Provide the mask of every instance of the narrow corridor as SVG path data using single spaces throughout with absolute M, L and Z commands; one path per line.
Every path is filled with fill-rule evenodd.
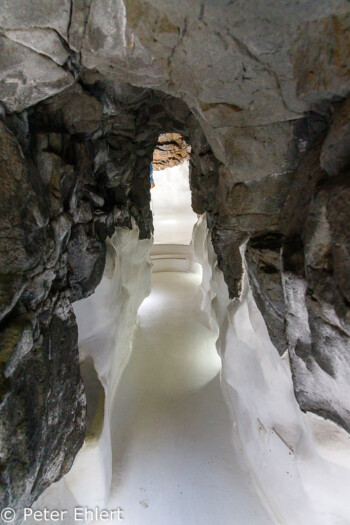
M 220 361 L 215 348 L 215 334 L 204 325 L 200 305 L 200 275 L 196 273 L 163 272 L 153 274 L 152 292 L 139 309 L 139 325 L 135 330 L 132 355 L 122 377 L 116 396 L 111 424 L 111 433 L 113 437 L 113 480 L 109 508 L 122 507 L 124 523 L 130 525 L 232 525 L 264 525 L 271 522 L 249 484 L 234 455 L 230 420 L 220 387 Z

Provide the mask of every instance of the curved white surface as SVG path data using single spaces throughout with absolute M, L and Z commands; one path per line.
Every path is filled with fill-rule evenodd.
M 118 228 L 112 238 L 107 240 L 107 252 L 105 272 L 102 280 L 93 295 L 74 304 L 74 309 L 78 325 L 81 366 L 88 403 L 88 427 L 84 444 L 75 459 L 72 469 L 58 482 L 51 485 L 39 498 L 33 506 L 34 511 L 46 508 L 53 510 L 68 510 L 67 515 L 60 521 L 60 525 L 85 525 L 85 520 L 77 522 L 74 518 L 74 507 L 81 506 L 105 508 L 109 496 L 112 474 L 112 439 L 110 422 L 114 409 L 114 404 L 120 378 L 131 353 L 131 340 L 137 317 L 137 311 L 144 298 L 150 293 L 151 275 L 151 262 L 149 256 L 150 240 L 139 240 L 139 229 L 135 226 L 132 230 Z M 39 521 L 28 519 L 26 523 L 33 525 Z
M 93 411 L 87 438 L 70 472 L 59 482 L 51 486 L 35 503 L 34 508 L 69 509 L 69 517 L 77 505 L 81 506 L 123 509 L 124 523 L 132 525 L 263 525 L 277 522 L 286 525 L 349 525 L 350 456 L 348 434 L 335 425 L 310 414 L 303 414 L 295 400 L 290 370 L 271 343 L 264 321 L 255 303 L 246 278 L 241 299 L 230 300 L 222 272 L 218 268 L 216 258 L 203 217 L 195 227 L 193 242 L 190 246 L 159 244 L 152 247 L 153 260 L 191 261 L 192 250 L 204 270 L 201 283 L 201 272 L 153 272 L 152 294 L 144 301 L 138 311 L 139 321 L 135 328 L 137 309 L 149 290 L 150 280 L 149 240 L 139 241 L 137 228 L 131 231 L 119 229 L 109 244 L 105 275 L 95 294 L 75 305 L 79 328 L 79 342 L 88 396 Z M 275 521 L 268 517 L 261 500 L 268 504 Z M 68 517 L 61 524 L 72 525 L 77 522 Z M 121 523 L 117 520 L 89 523 Z
M 222 360 L 222 387 L 234 424 L 233 443 L 255 480 L 255 489 L 268 504 L 278 522 L 284 525 L 350 525 L 350 502 L 349 498 L 350 476 L 350 443 L 348 434 L 344 430 L 332 423 L 312 414 L 303 414 L 295 398 L 291 374 L 287 359 L 282 359 L 272 344 L 263 318 L 255 302 L 245 273 L 242 297 L 230 300 L 222 272 L 218 269 L 217 261 L 203 215 L 195 228 L 193 245 L 196 259 L 203 267 L 203 309 L 208 312 L 213 326 L 219 329 L 217 348 Z M 244 261 L 244 247 L 242 247 L 242 256 Z
M 109 508 L 122 507 L 125 525 L 210 525 L 266 525 L 272 523 L 257 497 L 251 489 L 247 475 L 241 470 L 233 449 L 231 424 L 228 410 L 220 388 L 220 373 L 221 363 L 215 348 L 216 334 L 205 327 L 201 310 L 200 273 L 181 273 L 153 273 L 152 291 L 139 308 L 139 323 L 135 331 L 132 355 L 120 381 L 111 419 L 113 473 L 111 497 L 108 503 Z M 115 520 L 103 523 L 119 523 Z

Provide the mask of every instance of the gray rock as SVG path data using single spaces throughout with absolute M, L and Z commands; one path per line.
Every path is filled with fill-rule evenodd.
M 122 0 L 98 0 L 93 2 L 90 7 L 85 34 L 81 51 L 82 57 L 82 64 L 89 69 L 96 69 L 108 77 L 112 73 L 114 78 L 140 86 L 160 86 L 164 80 L 164 73 L 154 60 L 150 52 L 140 44 L 138 40 L 129 30 L 126 23 L 126 12 Z
M 40 54 L 47 56 L 59 65 L 63 65 L 67 61 L 69 54 L 67 50 L 63 45 L 59 36 L 53 29 L 45 29 L 35 28 L 37 29 L 23 30 L 17 30 L 7 31 L 4 33 L 7 38 L 25 46 Z
M 202 214 L 206 212 L 213 213 L 218 212 L 219 205 L 218 188 L 219 175 L 221 166 L 219 162 L 216 158 L 202 130 L 192 120 L 192 126 L 190 139 L 192 144 L 190 168 L 190 181 L 192 200 L 192 208 L 198 214 Z
M 305 281 L 290 274 L 284 274 L 284 286 L 287 308 L 286 321 L 289 344 L 289 354 L 296 397 L 302 409 L 314 412 L 322 417 L 329 418 L 350 431 L 350 413 L 348 380 L 349 372 L 349 332 L 344 331 L 340 326 L 332 306 L 318 301 L 307 290 L 307 285 Z
M 89 200 L 92 205 L 97 208 L 101 208 L 103 207 L 105 202 L 103 198 L 92 191 L 90 190 L 86 190 L 88 191 L 83 192 L 84 196 L 85 197 Z
M 350 165 L 350 99 L 348 99 L 343 102 L 334 105 L 334 111 L 333 122 L 328 134 L 323 144 L 320 159 L 321 167 L 326 170 L 329 175 L 333 176 L 338 174 Z
M 301 28 L 296 38 L 295 50 L 293 54 L 294 74 L 297 81 L 297 93 L 305 99 L 314 102 L 326 99 L 333 100 L 335 96 L 342 97 L 348 96 L 350 89 L 350 81 L 349 72 L 350 60 L 348 51 L 350 43 L 349 39 L 350 15 L 348 9 L 344 9 L 342 13 L 306 22 Z
M 70 239 L 68 246 L 68 277 L 69 283 L 72 289 L 72 297 L 74 301 L 79 300 L 92 294 L 95 288 L 102 278 L 105 262 L 106 249 L 105 244 L 100 242 L 92 236 L 88 234 L 87 229 L 82 225 L 77 225 L 72 228 Z
M 66 297 L 62 296 L 48 300 L 37 320 L 40 327 L 41 336 L 38 340 L 30 332 L 30 325 L 22 318 L 14 319 L 3 334 L 1 356 L 12 355 L 5 382 L 1 383 L 2 393 L 10 388 L 11 394 L 3 397 L 0 406 L 1 419 L 0 428 L 1 460 L 1 506 L 9 505 L 17 511 L 21 511 L 25 506 L 30 506 L 43 490 L 53 482 L 58 480 L 69 470 L 73 459 L 83 442 L 86 411 L 85 400 L 82 381 L 80 375 L 77 342 L 77 330 L 73 312 Z M 34 349 L 30 350 L 33 343 Z
M 37 248 L 45 243 L 45 228 L 48 222 L 48 211 L 42 196 L 35 193 L 31 184 L 31 178 L 29 166 L 24 157 L 18 142 L 9 130 L 0 121 L 0 137 L 1 193 L 2 197 L 0 221 L 1 236 L 0 241 L 0 272 L 4 274 L 17 272 L 22 273 L 37 266 L 41 259 L 41 251 Z M 11 238 L 11 250 L 9 250 L 8 239 Z
M 66 248 L 70 237 L 72 223 L 72 219 L 69 214 L 63 213 L 56 218 L 52 220 L 51 224 L 53 240 L 54 240 L 54 249 L 50 256 L 46 261 L 46 267 L 51 269 L 51 268 L 55 267 Z
M 348 206 L 350 195 L 350 185 L 348 179 L 348 174 L 344 174 L 324 184 L 314 198 L 308 220 L 305 225 L 303 235 L 305 246 L 305 259 L 306 273 L 310 288 L 317 299 L 330 305 L 334 308 L 338 316 L 338 321 L 343 329 L 350 328 L 350 317 L 348 307 L 350 296 L 349 274 L 350 270 L 350 236 L 347 224 Z
M 63 38 L 67 39 L 67 32 L 70 14 L 70 0 L 52 0 L 49 4 L 43 0 L 33 0 L 29 3 L 18 0 L 3 0 L 1 8 L 0 19 L 0 27 L 3 29 L 20 29 L 43 28 L 51 28 L 58 32 Z
M 293 176 L 289 171 L 285 173 L 273 175 L 262 180 L 243 183 L 231 184 L 229 177 L 220 177 L 218 186 L 218 190 L 222 203 L 220 203 L 218 222 L 222 228 L 234 227 L 242 231 L 250 232 L 252 234 L 267 230 L 272 232 L 278 230 L 279 224 L 279 215 L 289 195 Z
M 34 276 L 28 283 L 24 292 L 22 295 L 21 300 L 22 304 L 24 304 L 28 310 L 34 311 L 42 303 L 46 300 L 49 294 L 51 287 L 52 283 L 56 277 L 56 272 L 52 270 L 46 270 L 39 274 Z
M 48 58 L 33 51 L 27 47 L 17 43 L 5 37 L 0 36 L 0 98 L 8 111 L 20 111 L 54 94 L 63 90 L 73 83 L 74 79 L 71 74 L 60 67 Z
M 282 267 L 281 254 L 282 238 L 278 235 L 269 234 L 265 236 L 250 239 L 245 252 L 245 257 L 248 271 L 249 279 L 257 305 L 265 320 L 271 340 L 282 356 L 288 348 L 288 344 L 285 333 L 285 321 L 286 313 L 285 300 L 283 291 L 281 271 Z
M 21 273 L 13 273 L 8 272 L 6 273 L 0 273 L 0 321 L 14 308 L 22 293 L 24 291 L 27 284 L 27 280 L 25 276 Z
M 33 337 L 33 330 L 34 320 L 24 316 L 18 316 L 14 321 L 9 323 L 1 333 L 1 364 L 6 366 L 2 373 L 6 379 L 13 375 L 16 369 L 31 350 L 32 350 L 34 342 Z
M 71 9 L 71 19 L 69 27 L 69 44 L 70 48 L 79 53 L 80 53 L 83 40 L 84 37 L 89 10 L 92 0 L 72 0 Z
M 93 217 L 92 209 L 90 203 L 85 201 L 83 201 L 78 204 L 78 207 L 75 207 L 72 212 L 73 219 L 75 223 L 87 223 L 91 221 Z
M 40 126 L 46 130 L 58 132 L 66 132 L 70 134 L 89 133 L 93 132 L 102 121 L 102 104 L 94 97 L 90 96 L 87 92 L 83 90 L 79 84 L 74 84 L 73 86 L 52 98 L 42 103 L 35 115 L 35 119 L 40 122 Z
M 243 264 L 240 251 L 240 247 L 247 238 L 247 235 L 233 230 L 214 229 L 212 233 L 212 240 L 214 248 L 218 258 L 218 266 L 223 272 L 226 284 L 227 284 L 230 298 L 239 297 L 242 291 L 243 277 Z
M 105 257 L 105 239 L 118 226 L 129 227 L 135 219 L 143 239 L 151 234 L 149 166 L 160 132 L 180 133 L 191 146 L 191 183 L 193 208 L 199 213 L 206 212 L 213 244 L 232 299 L 240 295 L 244 268 L 240 251 L 246 242 L 246 265 L 255 298 L 278 352 L 289 350 L 295 393 L 300 406 L 336 421 L 349 431 L 349 393 L 340 390 L 348 382 L 349 288 L 348 181 L 348 102 L 339 100 L 349 94 L 348 57 L 348 6 L 345 0 L 263 2 L 240 0 L 223 4 L 166 0 L 73 0 L 35 1 L 5 0 L 1 12 L 0 97 L 1 101 L 0 146 L 2 205 L 0 212 L 0 299 L 2 350 L 0 382 L 3 396 L 0 401 L 1 505 L 27 506 L 49 485 L 68 470 L 83 440 L 85 404 L 77 357 L 76 326 L 70 303 L 92 294 L 102 275 Z

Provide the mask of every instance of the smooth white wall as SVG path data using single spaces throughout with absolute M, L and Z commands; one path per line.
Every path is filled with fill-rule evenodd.
M 222 272 L 219 270 L 204 216 L 195 227 L 193 241 L 194 259 L 203 266 L 202 288 L 203 294 L 202 308 L 207 314 L 209 325 L 218 332 L 217 349 L 222 361 L 221 384 L 232 417 L 233 444 L 242 466 L 251 477 L 254 487 L 276 518 L 277 523 L 289 525 L 349 525 L 350 507 L 349 491 L 350 483 L 349 435 L 334 424 L 314 415 L 302 413 L 295 399 L 288 361 L 281 358 L 271 342 L 263 319 L 257 307 L 246 278 L 241 299 L 230 300 Z M 94 295 L 76 304 L 75 308 L 80 334 L 79 344 L 82 358 L 91 357 L 105 393 L 105 400 L 101 415 L 102 425 L 96 425 L 97 431 L 90 433 L 69 474 L 48 489 L 35 504 L 34 508 L 71 508 L 77 505 L 104 506 L 109 493 L 112 466 L 110 425 L 112 408 L 115 404 L 120 376 L 130 356 L 130 344 L 137 317 L 138 307 L 150 289 L 151 266 L 149 256 L 150 240 L 139 241 L 137 228 L 131 231 L 120 229 L 109 244 L 105 275 Z
M 68 515 L 61 521 L 62 525 L 74 525 L 74 507 L 81 506 L 105 508 L 110 492 L 112 473 L 111 419 L 120 377 L 130 357 L 132 335 L 137 322 L 137 312 L 140 305 L 151 289 L 152 264 L 149 255 L 151 240 L 139 240 L 139 230 L 135 225 L 132 230 L 118 228 L 112 238 L 107 240 L 107 255 L 104 275 L 94 294 L 74 304 L 74 310 L 77 320 L 79 335 L 79 350 L 82 363 L 82 371 L 84 371 L 84 363 L 88 362 L 89 376 L 93 381 L 85 387 L 93 397 L 94 393 L 99 399 L 95 404 L 94 422 L 90 426 L 83 446 L 76 457 L 72 469 L 58 482 L 51 485 L 33 505 L 33 510 L 42 508 L 68 510 Z M 35 521 L 27 520 L 30 525 L 34 525 Z M 100 381 L 100 385 L 96 389 L 96 381 Z M 104 396 L 100 396 L 103 387 Z M 84 525 L 84 521 L 79 522 Z
M 202 308 L 207 311 L 212 325 L 216 325 L 219 331 L 217 349 L 222 361 L 221 383 L 232 418 L 235 446 L 238 442 L 242 464 L 252 476 L 256 489 L 272 511 L 278 523 L 289 525 L 350 525 L 350 501 L 349 497 L 350 477 L 349 463 L 350 455 L 349 437 L 344 430 L 332 423 L 314 415 L 302 413 L 295 399 L 291 375 L 287 360 L 281 358 L 271 342 L 264 320 L 255 302 L 246 275 L 241 298 L 229 300 L 227 287 L 222 273 L 219 269 L 204 215 L 195 227 L 193 244 L 196 261 L 203 265 L 203 299 Z M 244 246 L 242 246 L 242 255 L 244 261 Z

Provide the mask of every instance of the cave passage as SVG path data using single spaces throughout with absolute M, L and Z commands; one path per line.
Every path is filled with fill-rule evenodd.
M 272 523 L 249 483 L 247 475 L 243 472 L 233 449 L 231 420 L 223 396 L 220 384 L 221 361 L 215 348 L 216 332 L 208 328 L 201 306 L 201 283 L 202 271 L 199 265 L 189 267 L 170 264 L 171 258 L 179 257 L 179 245 L 189 248 L 194 223 L 197 218 L 191 208 L 187 161 L 177 166 L 154 172 L 155 186 L 152 190 L 155 249 L 157 254 L 157 244 L 166 248 L 162 265 L 154 265 L 153 269 L 151 294 L 144 300 L 138 312 L 139 321 L 134 333 L 131 356 L 122 376 L 115 399 L 111 419 L 112 453 L 112 486 L 108 508 L 122 507 L 125 523 L 135 525 L 222 524 L 232 523 L 254 525 Z
M 148 0 L 4 0 L 0 7 L 0 523 L 88 525 L 121 507 L 125 523 L 132 525 L 265 525 L 350 525 L 350 234 L 349 225 L 350 181 L 350 0 L 254 1 Z
M 188 181 L 189 177 L 189 162 L 186 161 L 177 166 L 167 168 L 159 171 L 153 170 L 154 187 L 151 190 L 151 203 L 153 216 L 154 232 L 154 244 L 176 244 L 189 245 L 192 237 L 192 230 L 197 218 L 191 207 L 191 194 Z
M 135 334 L 132 354 L 121 380 L 111 423 L 113 466 L 113 475 L 110 508 L 120 506 L 124 511 L 125 523 L 134 525 L 149 524 L 189 525 L 217 523 L 223 525 L 230 523 L 257 525 L 271 523 L 258 498 L 249 486 L 246 476 L 240 468 L 233 449 L 231 423 L 220 385 L 220 361 L 215 346 L 216 334 L 204 326 L 200 306 L 200 272 L 174 272 L 154 272 L 152 280 L 152 292 L 139 308 L 139 323 Z

